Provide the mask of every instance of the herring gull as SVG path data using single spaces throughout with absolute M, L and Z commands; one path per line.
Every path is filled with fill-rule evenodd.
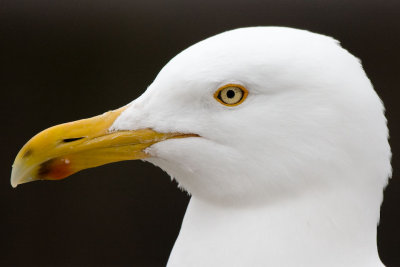
M 339 42 L 327 36 L 285 27 L 251 27 L 224 32 L 193 45 L 176 56 L 163 68 L 142 96 L 120 109 L 92 118 L 55 126 L 36 135 L 22 148 L 14 162 L 11 179 L 12 186 L 35 180 L 55 180 L 64 178 L 78 171 L 116 161 L 142 159 L 162 168 L 192 195 L 180 232 L 170 256 L 168 266 L 234 266 L 327 267 L 331 266 L 372 267 L 383 266 L 377 253 L 376 232 L 384 189 L 391 174 L 391 154 L 383 105 L 362 68 L 360 61 L 340 46 Z

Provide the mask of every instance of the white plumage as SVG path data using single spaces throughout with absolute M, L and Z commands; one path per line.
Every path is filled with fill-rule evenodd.
M 363 70 L 359 60 L 342 48 L 335 39 L 305 31 L 280 27 L 254 27 L 234 30 L 217 35 L 198 43 L 179 54 L 164 67 L 145 93 L 131 104 L 114 123 L 110 130 L 126 130 L 150 128 L 160 132 L 196 133 L 201 137 L 168 140 L 154 144 L 146 150 L 152 157 L 146 159 L 164 170 L 178 181 L 180 185 L 192 195 L 179 235 L 169 260 L 168 266 L 297 266 L 311 267 L 332 266 L 371 267 L 381 266 L 376 245 L 376 232 L 383 190 L 391 173 L 390 159 L 391 155 L 383 106 Z M 234 107 L 226 107 L 213 98 L 214 92 L 223 85 L 229 83 L 241 84 L 248 89 L 249 95 L 242 104 Z

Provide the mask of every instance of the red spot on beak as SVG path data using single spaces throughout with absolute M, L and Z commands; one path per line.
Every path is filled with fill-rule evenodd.
M 67 177 L 71 175 L 73 172 L 71 168 L 71 163 L 70 159 L 66 158 L 56 158 L 45 162 L 41 164 L 39 171 L 39 175 L 42 179 L 49 180 L 59 180 Z

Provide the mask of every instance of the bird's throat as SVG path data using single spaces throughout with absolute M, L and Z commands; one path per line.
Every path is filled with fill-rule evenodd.
M 344 206 L 340 205 L 346 201 L 339 201 L 337 197 L 346 198 L 348 202 L 358 196 L 332 192 L 318 197 L 304 197 L 283 202 L 263 206 L 240 208 L 219 206 L 203 202 L 195 197 L 192 198 L 187 210 L 180 233 L 170 257 L 169 266 L 191 266 L 196 263 L 200 266 L 345 266 L 381 266 L 376 245 L 376 228 L 380 201 L 364 203 L 377 212 L 366 212 L 359 208 L 357 203 L 348 203 Z

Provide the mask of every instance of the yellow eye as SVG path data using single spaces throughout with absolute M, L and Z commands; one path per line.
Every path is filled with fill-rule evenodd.
M 235 106 L 241 104 L 246 98 L 248 94 L 248 91 L 243 86 L 235 84 L 228 84 L 220 88 L 214 93 L 214 97 L 221 103 L 227 106 Z

